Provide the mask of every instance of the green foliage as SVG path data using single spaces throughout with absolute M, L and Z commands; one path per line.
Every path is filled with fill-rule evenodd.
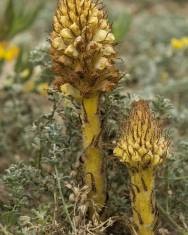
M 112 25 L 112 29 L 113 33 L 115 36 L 117 42 L 120 42 L 125 38 L 129 31 L 131 26 L 132 20 L 132 15 L 131 17 L 130 13 L 125 12 L 115 17 L 114 18 L 113 20 L 114 24 Z
M 0 149 L 0 157 L 7 157 L 8 159 L 12 159 L 16 157 L 16 155 L 20 156 L 20 155 L 29 153 L 31 149 L 31 145 L 28 141 L 29 136 L 28 135 L 27 128 L 30 128 L 33 121 L 34 110 L 33 109 L 30 102 L 28 100 L 28 96 L 27 98 L 22 94 L 18 90 L 17 92 L 16 87 L 13 90 L 7 91 L 3 97 L 0 97 L 0 101 L 2 104 L 1 108 L 0 121 L 0 140 L 1 138 L 0 144 L 1 148 Z
M 44 1 L 39 2 L 34 8 L 31 8 L 31 5 L 24 1 L 23 0 L 16 2 L 13 0 L 8 0 L 6 5 L 3 19 L 1 19 L 1 23 L 2 27 L 0 34 L 0 40 L 7 40 L 11 39 L 16 35 L 28 29 L 33 23 L 36 19 L 37 16 L 41 10 L 42 6 L 44 5 Z M 23 10 L 23 5 L 27 5 L 24 8 Z
M 79 156 L 81 149 L 80 136 L 80 132 L 78 128 L 80 125 L 80 120 L 78 114 L 77 107 L 69 103 L 65 108 L 60 105 L 64 102 L 63 97 L 56 93 L 50 90 L 50 100 L 53 101 L 53 107 L 52 111 L 48 114 L 42 115 L 38 120 L 34 122 L 33 131 L 34 131 L 33 148 L 37 157 L 35 160 L 35 166 L 41 169 L 43 163 L 51 164 L 52 166 L 58 164 L 58 168 L 63 169 L 63 172 L 68 175 L 71 169 L 72 165 L 75 161 L 77 156 Z M 64 98 L 65 100 L 69 98 Z M 66 166 L 66 168 L 63 167 Z
M 45 44 L 37 48 L 33 49 L 30 53 L 30 57 L 29 59 L 31 64 L 36 67 L 37 66 L 38 66 L 42 67 L 42 71 L 41 76 L 40 75 L 41 80 L 52 82 L 54 78 L 54 75 L 52 71 L 52 65 L 51 58 L 49 53 L 50 47 L 49 43 L 45 43 Z

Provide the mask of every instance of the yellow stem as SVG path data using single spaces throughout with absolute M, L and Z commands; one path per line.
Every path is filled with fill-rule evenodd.
M 155 207 L 155 200 L 153 192 L 154 188 L 154 173 L 152 168 L 146 168 L 148 169 L 144 169 L 137 171 L 139 172 L 130 172 L 131 180 L 131 194 L 133 213 L 133 219 L 135 227 L 134 227 L 137 232 L 138 235 L 154 235 L 155 226 L 157 222 L 157 217 Z
M 91 191 L 89 195 L 90 199 L 95 203 L 100 211 L 103 207 L 106 199 L 105 188 L 105 178 L 103 174 L 103 154 L 98 144 L 101 131 L 101 123 L 99 113 L 99 107 L 100 95 L 101 94 L 97 93 L 87 98 L 83 98 L 82 104 L 83 112 L 82 118 L 83 120 L 82 128 L 83 138 L 83 144 L 85 152 L 84 153 L 84 166 L 85 184 L 89 187 Z M 90 208 L 91 215 L 92 213 L 92 205 Z

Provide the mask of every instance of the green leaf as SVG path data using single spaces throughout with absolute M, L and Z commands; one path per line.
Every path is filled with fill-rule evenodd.
M 27 12 L 27 7 L 24 8 L 26 9 L 21 9 L 23 8 L 17 10 L 17 14 L 14 20 L 14 22 L 13 26 L 11 30 L 10 36 L 11 38 L 20 33 L 28 29 L 34 22 L 37 18 L 38 15 L 42 9 L 43 5 L 44 5 L 44 1 L 40 2 L 34 9 L 29 9 Z M 20 7 L 22 7 L 21 5 Z
M 13 0 L 9 0 L 7 3 L 6 8 L 4 13 L 3 22 L 1 22 L 2 27 L 1 29 L 0 36 L 0 40 L 5 40 L 8 36 L 10 31 L 11 31 L 14 20 L 15 15 L 14 10 L 14 5 Z
M 132 16 L 129 13 L 125 12 L 121 14 L 115 19 L 112 29 L 114 34 L 117 42 L 122 41 L 126 36 L 129 31 L 131 24 L 132 20 Z
M 17 74 L 18 72 L 18 74 L 24 71 L 25 70 L 29 71 L 28 72 L 28 73 L 25 77 L 24 79 L 27 80 L 31 75 L 33 71 L 33 67 L 31 63 L 29 61 L 29 52 L 24 48 L 20 48 L 20 52 L 18 57 L 17 58 L 14 69 Z
M 20 52 L 18 56 L 15 64 L 15 69 L 14 67 L 15 72 L 18 72 L 16 73 L 20 72 L 23 66 L 22 63 L 23 65 L 23 48 L 20 48 Z

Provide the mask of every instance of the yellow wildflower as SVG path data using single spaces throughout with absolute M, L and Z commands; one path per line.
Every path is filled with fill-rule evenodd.
M 4 58 L 5 52 L 4 48 L 0 43 L 0 60 L 2 60 Z
M 25 69 L 20 73 L 20 77 L 24 80 L 27 79 L 30 73 L 30 71 L 27 67 L 27 69 Z
M 176 39 L 178 38 L 173 38 L 171 41 L 171 47 L 175 49 L 177 49 L 188 48 L 188 37 L 182 37 L 184 38 Z
M 183 37 L 181 41 L 183 42 L 181 43 L 185 46 L 183 47 L 188 47 L 188 37 Z
M 169 80 L 169 75 L 167 71 L 162 71 L 160 78 L 161 83 L 162 82 L 165 82 Z
M 39 93 L 40 94 L 44 96 L 46 96 L 48 94 L 48 90 L 49 86 L 48 83 L 44 82 L 46 83 L 42 83 L 38 85 L 36 89 Z
M 0 42 L 0 59 L 2 60 L 11 61 L 15 59 L 18 55 L 20 50 L 18 47 L 13 45 L 13 46 L 6 42 Z
M 19 48 L 14 46 L 14 47 L 9 48 L 6 52 L 4 58 L 6 59 L 4 60 L 10 61 L 14 60 L 16 57 L 17 59 L 17 57 L 19 53 Z
M 178 49 L 182 48 L 182 44 L 181 41 L 175 38 L 174 37 L 171 41 L 171 47 L 177 49 Z
M 29 80 L 29 81 L 25 83 L 23 87 L 23 91 L 27 93 L 30 92 L 32 92 L 34 90 L 35 86 L 35 81 L 33 80 Z

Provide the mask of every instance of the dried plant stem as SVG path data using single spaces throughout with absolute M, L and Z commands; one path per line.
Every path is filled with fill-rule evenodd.
M 154 177 L 153 170 L 150 168 L 139 170 L 139 172 L 130 172 L 131 182 L 131 194 L 133 213 L 133 219 L 135 226 L 135 230 L 139 231 L 138 235 L 154 235 L 154 225 L 156 224 L 157 220 L 156 212 L 155 207 L 155 202 L 153 193 L 154 185 Z
M 168 214 L 162 206 L 158 203 L 157 206 L 159 210 L 168 221 L 172 224 L 176 231 L 180 233 L 181 234 L 185 232 L 183 228 L 177 224 L 175 220 L 173 219 L 171 215 Z
M 83 112 L 82 118 L 83 122 L 82 127 L 83 138 L 84 154 L 84 166 L 85 184 L 89 187 L 91 191 L 89 195 L 90 199 L 96 204 L 99 211 L 103 208 L 106 199 L 105 188 L 105 181 L 103 173 L 103 154 L 99 146 L 99 138 L 101 131 L 101 123 L 99 115 L 99 107 L 100 95 L 101 94 L 97 93 L 87 98 L 83 98 L 82 104 Z M 92 206 L 90 206 L 90 214 L 92 214 Z
M 58 187 L 59 193 L 61 197 L 62 202 L 64 211 L 69 223 L 70 223 L 70 225 L 72 229 L 73 232 L 75 229 L 75 227 L 70 216 L 67 205 L 64 198 L 62 190 L 61 185 L 59 174 L 57 167 L 56 165 L 55 168 L 55 173 Z

